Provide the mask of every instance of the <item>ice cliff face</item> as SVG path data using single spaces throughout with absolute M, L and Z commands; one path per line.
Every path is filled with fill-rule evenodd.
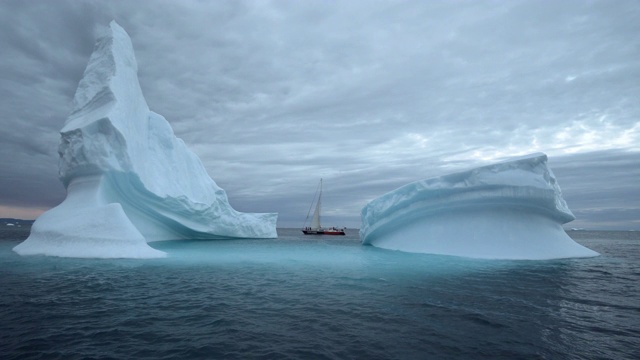
M 383 248 L 412 252 L 498 259 L 543 259 L 597 256 L 597 253 L 574 242 L 564 231 L 561 225 L 575 219 L 563 198 L 555 177 L 547 165 L 547 158 L 545 154 L 538 153 L 515 160 L 482 167 L 467 171 L 411 183 L 384 195 L 372 201 L 362 209 L 361 216 L 362 222 L 360 234 L 363 243 Z
M 105 35 L 99 39 L 74 97 L 74 109 L 61 131 L 59 172 L 61 180 L 67 189 L 67 197 L 63 203 L 47 212 L 37 219 L 27 240 L 13 249 L 21 255 L 36 254 L 81 257 L 154 257 L 165 255 L 148 246 L 147 241 L 178 239 L 209 238 L 276 238 L 276 214 L 237 213 L 230 205 L 225 192 L 210 178 L 198 157 L 186 147 L 183 141 L 175 136 L 168 122 L 161 116 L 149 110 L 137 79 L 137 64 L 129 35 L 117 24 L 112 21 Z

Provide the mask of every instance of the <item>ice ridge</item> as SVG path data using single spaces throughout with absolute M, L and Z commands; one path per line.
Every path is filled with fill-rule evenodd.
M 575 219 L 562 196 L 561 190 L 552 171 L 547 165 L 547 156 L 541 152 L 523 157 L 435 178 L 410 183 L 373 200 L 362 209 L 360 236 L 363 243 L 383 248 L 414 252 L 452 255 L 479 258 L 510 259 L 543 259 L 597 256 L 597 253 L 578 244 L 565 233 L 561 225 Z

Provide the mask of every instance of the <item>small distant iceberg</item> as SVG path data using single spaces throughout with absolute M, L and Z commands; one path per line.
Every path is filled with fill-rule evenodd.
M 98 39 L 74 98 L 74 109 L 61 130 L 59 172 L 60 178 L 67 190 L 67 196 L 61 204 L 41 215 L 33 224 L 30 236 L 13 250 L 22 255 L 47 255 L 67 257 L 114 258 L 149 258 L 162 257 L 166 254 L 149 246 L 148 242 L 162 240 L 248 238 L 277 238 L 276 227 L 277 213 L 242 213 L 232 209 L 225 192 L 210 178 L 200 160 L 174 133 L 165 118 L 149 109 L 139 84 L 137 74 L 138 69 L 131 41 L 127 33 L 116 22 L 111 22 L 104 35 Z
M 512 160 L 457 173 L 411 183 L 373 200 L 362 209 L 360 236 L 362 243 L 382 248 L 409 252 L 437 254 L 489 259 L 517 259 L 536 260 L 596 256 L 600 254 L 577 243 L 566 234 L 561 225 L 575 219 L 562 196 L 561 190 L 552 171 L 547 165 L 547 156 L 541 152 Z

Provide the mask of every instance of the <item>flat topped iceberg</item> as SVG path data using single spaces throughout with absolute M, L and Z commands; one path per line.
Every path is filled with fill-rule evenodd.
M 164 256 L 163 252 L 151 248 L 147 243 L 151 241 L 184 239 L 275 238 L 277 213 L 241 213 L 231 208 L 225 192 L 210 178 L 198 157 L 186 147 L 183 141 L 175 136 L 168 122 L 161 116 L 149 110 L 138 81 L 137 64 L 129 36 L 117 23 L 111 22 L 104 35 L 97 42 L 74 98 L 74 109 L 61 130 L 59 175 L 68 192 L 64 202 L 40 216 L 33 225 L 29 238 L 13 249 L 21 255 L 39 254 L 74 257 L 97 257 L 148 258 Z
M 595 256 L 599 254 L 575 242 L 566 234 L 561 225 L 575 219 L 563 198 L 555 177 L 547 165 L 547 155 L 538 153 L 517 159 L 444 176 L 411 183 L 384 195 L 372 201 L 362 209 L 360 235 L 362 243 L 382 248 L 409 252 L 437 254 L 490 259 L 546 259 Z

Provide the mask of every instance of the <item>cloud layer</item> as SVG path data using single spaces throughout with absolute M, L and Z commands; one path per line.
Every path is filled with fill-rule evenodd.
M 240 211 L 280 211 L 279 226 L 301 226 L 319 178 L 325 178 L 327 221 L 356 228 L 360 209 L 367 201 L 408 182 L 484 164 L 510 156 L 539 151 L 547 153 L 569 203 L 578 217 L 576 224 L 612 228 L 640 227 L 640 202 L 637 182 L 640 160 L 640 33 L 640 6 L 637 1 L 431 1 L 427 2 L 371 1 L 302 2 L 298 1 L 141 1 L 6 1 L 0 4 L 0 77 L 0 154 L 3 160 L 0 182 L 0 216 L 31 211 L 35 215 L 63 200 L 64 189 L 57 179 L 57 135 L 71 109 L 71 100 L 101 27 L 115 18 L 131 35 L 139 65 L 140 82 L 150 108 L 166 117 L 176 132 L 201 158 L 213 179 L 228 192 L 231 203 Z

